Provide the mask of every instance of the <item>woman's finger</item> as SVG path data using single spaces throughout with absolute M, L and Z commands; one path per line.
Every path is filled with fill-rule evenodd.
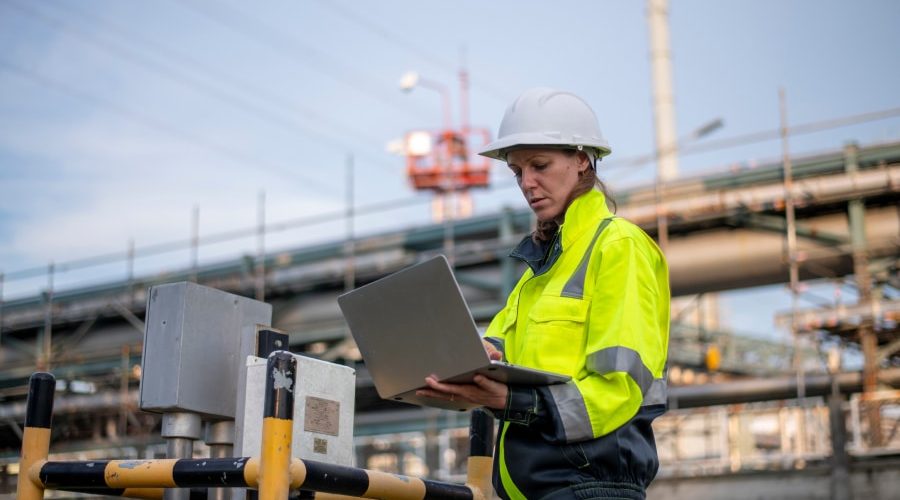
M 493 393 L 501 391 L 505 386 L 505 384 L 498 382 L 483 375 L 475 375 L 474 380 L 475 384 L 480 388 Z
M 494 360 L 498 360 L 498 361 L 502 359 L 502 354 L 494 345 L 487 341 L 483 339 L 483 344 L 489 356 L 489 359 Z
M 416 390 L 416 396 L 426 397 L 436 399 L 452 400 L 450 399 L 455 397 L 454 395 L 449 393 L 438 391 L 431 390 L 427 389 Z
M 429 388 L 417 391 L 417 395 L 453 401 L 459 401 L 463 400 L 474 404 L 486 406 L 493 408 L 502 408 L 505 404 L 508 389 L 505 384 L 490 379 L 482 375 L 477 375 L 471 384 L 446 384 L 437 381 L 436 377 L 426 377 L 426 383 Z
M 434 377 L 428 376 L 425 380 L 427 385 L 431 388 L 437 391 L 449 393 L 456 393 L 455 388 L 455 384 L 445 384 L 440 382 Z

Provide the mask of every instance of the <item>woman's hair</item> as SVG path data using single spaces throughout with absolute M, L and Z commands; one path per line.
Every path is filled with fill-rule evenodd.
M 612 211 L 615 213 L 617 209 L 616 203 L 610 194 L 606 186 L 599 178 L 596 171 L 594 164 L 583 172 L 579 173 L 579 180 L 570 194 L 567 203 L 567 209 L 573 200 L 582 195 L 597 187 L 604 194 L 608 204 L 612 204 Z M 538 221 L 536 230 L 532 234 L 532 238 L 536 243 L 550 241 L 558 231 L 559 225 L 554 219 L 547 221 Z M 574 149 L 564 149 L 563 153 L 571 157 L 579 152 Z

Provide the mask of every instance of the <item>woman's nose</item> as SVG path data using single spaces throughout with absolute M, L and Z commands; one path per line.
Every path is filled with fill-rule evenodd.
M 536 187 L 536 178 L 535 174 L 527 169 L 524 169 L 521 175 L 521 181 L 520 185 L 522 189 L 527 189 L 531 188 Z

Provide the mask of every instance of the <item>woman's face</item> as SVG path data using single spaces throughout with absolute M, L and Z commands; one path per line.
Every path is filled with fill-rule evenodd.
M 562 150 L 552 149 L 518 149 L 507 153 L 507 165 L 514 174 L 525 199 L 540 221 L 560 220 L 564 214 L 570 200 L 570 195 L 579 181 L 579 174 L 588 168 L 589 162 L 584 154 L 568 154 Z

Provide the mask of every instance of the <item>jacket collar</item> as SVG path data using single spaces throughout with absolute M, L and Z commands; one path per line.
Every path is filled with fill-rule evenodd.
M 550 268 L 557 258 L 561 251 L 558 234 L 549 241 L 534 242 L 531 235 L 526 235 L 508 256 L 524 261 L 530 267 L 534 275 L 541 274 Z
M 593 231 L 601 219 L 609 217 L 613 215 L 607 206 L 605 196 L 596 188 L 574 199 L 567 209 L 564 222 L 555 236 L 548 242 L 534 242 L 530 235 L 526 236 L 509 255 L 525 262 L 531 268 L 535 275 L 543 274 L 553 265 L 563 250 L 569 246 L 588 230 Z
M 613 215 L 607 206 L 604 194 L 595 188 L 573 200 L 567 209 L 564 222 L 560 227 L 562 235 L 562 249 L 568 248 L 587 231 L 594 232 L 601 220 Z

